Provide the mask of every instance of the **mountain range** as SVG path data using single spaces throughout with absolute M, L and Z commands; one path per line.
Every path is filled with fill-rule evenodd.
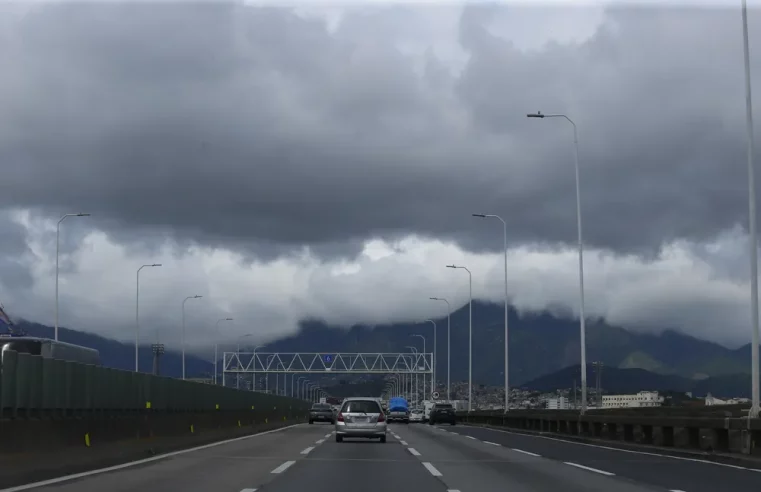
M 750 374 L 750 344 L 734 350 L 669 329 L 658 333 L 638 333 L 591 318 L 587 323 L 587 362 L 601 361 L 607 374 L 613 369 L 638 369 L 676 381 L 691 382 L 722 377 L 729 383 Z M 517 386 L 578 364 L 580 359 L 578 321 L 548 312 L 520 314 L 512 308 L 509 312 L 510 338 L 510 383 Z M 412 338 L 412 334 L 425 335 L 429 353 L 433 344 L 431 323 L 401 323 L 371 326 L 357 325 L 347 329 L 327 325 L 320 321 L 308 320 L 301 323 L 298 333 L 267 343 L 267 352 L 408 352 L 407 346 L 415 345 L 422 349 L 419 338 Z M 504 311 L 501 306 L 473 301 L 473 381 L 481 384 L 500 385 L 504 379 Z M 132 369 L 134 365 L 134 346 L 91 334 L 60 327 L 60 340 L 100 349 L 104 364 L 113 368 Z M 466 306 L 451 314 L 451 380 L 455 381 L 467 379 L 468 363 L 468 310 Z M 447 354 L 447 318 L 437 320 L 437 379 L 442 382 L 446 380 Z M 213 367 L 210 361 L 188 354 L 186 361 L 187 374 L 194 377 L 211 375 Z M 162 375 L 177 376 L 182 372 L 180 354 L 168 349 L 162 360 Z M 53 329 L 39 324 L 20 321 L 16 324 L 31 335 L 52 337 Z M 147 371 L 152 367 L 152 356 L 149 345 L 140 349 L 140 366 Z

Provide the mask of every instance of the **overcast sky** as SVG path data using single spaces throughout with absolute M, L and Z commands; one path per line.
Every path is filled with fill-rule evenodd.
M 339 325 L 421 320 L 443 312 L 428 296 L 449 297 L 458 307 L 467 301 L 467 273 L 443 268 L 454 261 L 472 269 L 475 297 L 499 302 L 503 295 L 501 223 L 471 218 L 472 213 L 499 214 L 507 221 L 509 294 L 519 310 L 539 310 L 558 303 L 577 311 L 578 289 L 572 126 L 560 119 L 528 120 L 526 112 L 567 113 L 579 127 L 588 313 L 631 329 L 655 331 L 672 328 L 735 347 L 750 340 L 749 317 L 745 127 L 740 0 L 708 8 L 653 8 L 554 1 L 539 9 L 516 5 L 442 3 L 429 0 L 412 5 L 399 2 L 280 2 L 278 8 L 242 3 L 1 3 L 0 8 L 0 296 L 10 315 L 53 325 L 56 221 L 65 213 L 88 212 L 92 217 L 66 219 L 61 228 L 60 325 L 129 340 L 134 336 L 135 272 L 142 263 L 164 264 L 141 272 L 141 322 L 147 343 L 160 331 L 166 344 L 178 343 L 183 298 L 198 294 L 204 298 L 187 302 L 188 343 L 199 348 L 212 342 L 217 318 L 235 317 L 222 327 L 225 340 L 251 332 L 263 341 L 294 332 L 300 319 L 317 318 Z M 753 81 L 761 82 L 761 11 L 750 11 Z

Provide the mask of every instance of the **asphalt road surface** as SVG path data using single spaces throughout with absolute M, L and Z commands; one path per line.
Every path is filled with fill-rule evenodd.
M 76 478 L 13 488 L 1 492 L 28 490 L 54 492 L 287 492 L 353 490 L 384 492 L 391 490 L 418 492 L 584 492 L 697 492 L 723 490 L 761 490 L 761 471 L 692 460 L 679 459 L 647 453 L 639 453 L 465 426 L 393 425 L 390 429 L 388 442 L 353 440 L 335 443 L 332 425 L 315 424 L 298 426 L 150 460 L 102 472 L 85 473 Z

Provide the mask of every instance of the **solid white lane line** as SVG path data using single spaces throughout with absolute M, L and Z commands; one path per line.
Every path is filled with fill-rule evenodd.
M 421 455 L 418 451 L 413 448 L 409 447 L 410 448 L 407 448 L 410 453 L 415 456 L 419 456 Z
M 447 492 L 460 492 L 460 490 L 456 489 L 448 489 Z
M 752 468 L 720 462 L 703 459 L 671 455 L 653 452 L 639 451 L 596 444 L 584 443 L 552 437 L 521 433 L 517 433 L 500 429 L 488 428 L 489 431 L 504 433 L 513 435 L 517 435 L 539 439 L 543 439 L 570 444 L 574 445 L 590 447 L 612 451 L 665 458 L 677 460 L 694 462 L 737 469 L 751 471 L 761 473 L 761 468 Z
M 255 492 L 258 490 L 254 488 L 244 488 L 246 489 L 242 489 L 241 492 Z
M 502 445 L 494 442 L 488 441 L 483 441 L 484 443 L 496 446 L 500 446 Z
M 678 489 L 673 489 L 669 491 L 672 492 L 686 492 Z
M 575 463 L 571 462 L 564 462 L 565 464 L 593 472 L 608 476 L 613 476 L 616 474 L 609 472 L 589 467 Z
M 409 445 L 408 444 L 406 441 L 402 440 L 400 440 L 400 443 L 405 446 Z
M 167 453 L 152 457 L 99 469 L 68 475 L 56 478 L 22 485 L 4 489 L 0 489 L 0 492 L 19 492 L 51 485 L 109 472 L 128 468 L 143 464 L 161 460 L 171 457 L 193 452 L 243 440 L 255 438 L 260 436 L 282 431 L 303 424 L 293 424 L 285 427 L 249 435 L 216 442 L 196 447 Z
M 319 439 L 321 440 L 318 440 L 314 443 L 318 444 L 321 444 L 325 442 L 325 439 Z
M 538 454 L 523 450 L 515 448 L 512 448 L 512 450 L 517 452 L 532 456 L 539 457 L 541 456 Z
M 296 462 L 294 461 L 287 461 L 282 464 L 276 468 L 271 471 L 272 474 L 279 474 L 285 471 L 286 470 Z
M 442 476 L 441 472 L 438 471 L 431 463 L 427 462 L 423 462 L 422 465 L 434 476 L 438 476 L 436 477 Z
M 468 435 L 467 437 L 466 435 L 467 438 L 475 440 L 476 438 L 473 436 Z
M 300 454 L 304 454 L 305 455 L 312 451 L 315 448 L 313 447 L 308 447 L 303 450 L 302 450 Z

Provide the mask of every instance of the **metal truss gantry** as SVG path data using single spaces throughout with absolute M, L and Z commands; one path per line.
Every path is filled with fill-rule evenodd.
M 232 373 L 236 374 L 261 372 L 268 373 L 314 373 L 381 374 L 401 373 L 406 374 L 432 374 L 433 353 L 345 353 L 341 352 L 323 353 L 305 353 L 223 352 L 223 373 Z

